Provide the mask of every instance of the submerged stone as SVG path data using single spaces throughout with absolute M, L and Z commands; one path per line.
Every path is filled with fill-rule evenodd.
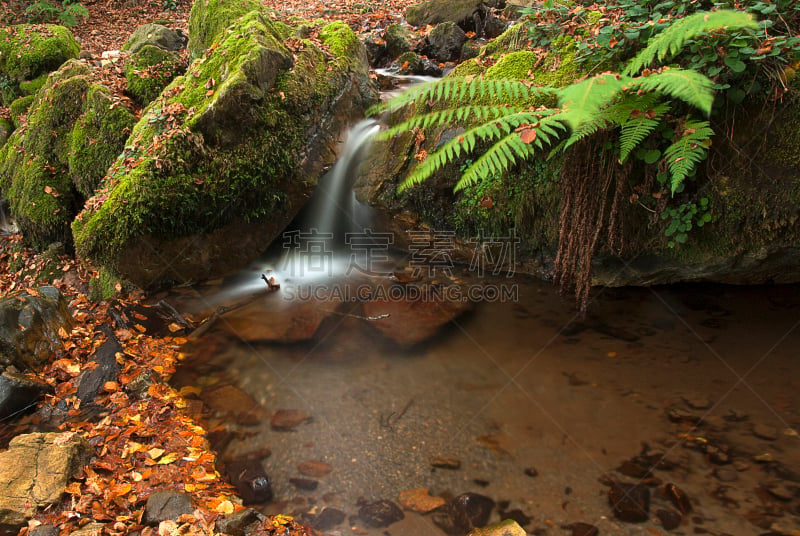
M 358 513 L 359 518 L 371 527 L 380 528 L 387 527 L 392 524 L 405 518 L 405 516 L 401 509 L 394 503 L 388 500 L 379 500 L 361 506 Z
M 495 505 L 494 501 L 490 498 L 476 493 L 469 492 L 456 497 L 433 512 L 433 522 L 448 534 L 455 535 L 465 534 L 475 528 L 480 528 L 485 526 Z

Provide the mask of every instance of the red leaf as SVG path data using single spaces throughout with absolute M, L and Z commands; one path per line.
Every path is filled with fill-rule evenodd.
M 531 128 L 528 128 L 521 131 L 520 134 L 521 141 L 524 143 L 529 144 L 535 141 L 537 135 L 535 129 Z

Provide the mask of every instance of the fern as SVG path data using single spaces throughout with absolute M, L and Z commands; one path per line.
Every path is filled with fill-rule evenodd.
M 682 136 L 665 150 L 664 157 L 668 165 L 671 177 L 671 190 L 674 195 L 684 179 L 692 173 L 697 163 L 703 160 L 708 149 L 707 142 L 714 133 L 708 121 L 686 120 Z
M 647 137 L 652 132 L 661 124 L 661 118 L 669 109 L 669 104 L 663 103 L 650 108 L 644 109 L 637 109 L 639 115 L 630 114 L 625 122 L 621 125 L 620 140 L 620 149 L 619 158 L 624 164 L 631 152 L 635 150 Z
M 693 70 L 676 68 L 671 69 L 665 68 L 662 72 L 636 78 L 634 85 L 639 88 L 645 90 L 657 91 L 679 99 L 703 111 L 706 115 L 710 114 L 714 96 L 713 89 L 714 83 L 706 76 Z
M 663 31 L 649 40 L 648 45 L 627 64 L 623 74 L 631 76 L 637 74 L 640 70 L 649 65 L 657 58 L 661 62 L 681 51 L 685 43 L 706 33 L 725 28 L 729 29 L 758 29 L 758 25 L 751 15 L 741 11 L 731 10 L 721 10 L 712 12 L 699 12 L 676 21 Z
M 612 74 L 601 74 L 566 87 L 559 92 L 559 104 L 561 108 L 566 110 L 565 121 L 573 130 L 596 117 L 600 110 L 614 100 L 621 89 L 629 82 L 628 78 Z

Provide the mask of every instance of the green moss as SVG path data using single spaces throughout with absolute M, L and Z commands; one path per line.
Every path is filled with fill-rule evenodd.
M 221 33 L 239 18 L 253 11 L 260 13 L 263 8 L 260 0 L 197 0 L 193 4 L 190 14 L 188 28 L 189 38 L 188 49 L 192 57 L 198 57 L 215 42 L 222 39 Z
M 510 53 L 500 58 L 495 65 L 491 66 L 485 73 L 485 77 L 489 79 L 514 79 L 519 80 L 528 78 L 538 59 L 538 55 L 531 51 L 524 50 Z
M 65 27 L 52 25 L 18 25 L 0 29 L 0 92 L 3 104 L 8 105 L 21 94 L 20 83 L 34 80 L 42 75 L 55 70 L 70 58 L 77 58 L 80 48 L 69 30 Z
M 320 32 L 320 38 L 329 48 L 334 55 L 339 59 L 353 58 L 360 46 L 359 39 L 349 26 L 340 21 L 336 21 L 324 26 Z
M 111 299 L 118 294 L 117 285 L 121 288 L 130 288 L 131 284 L 126 284 L 120 277 L 111 270 L 105 267 L 98 268 L 97 277 L 92 277 L 89 281 L 89 290 L 88 297 L 91 302 L 98 302 Z
M 14 129 L 14 125 L 10 120 L 0 117 L 0 149 L 5 144 L 11 135 Z
M 42 74 L 42 75 L 30 81 L 24 81 L 20 83 L 20 89 L 23 95 L 32 95 L 42 87 L 45 83 L 48 77 L 48 74 Z
M 567 35 L 561 35 L 550 44 L 550 52 L 540 67 L 534 71 L 533 82 L 539 86 L 563 87 L 570 84 L 582 76 L 591 65 L 576 63 L 577 46 L 573 38 Z
M 476 76 L 481 74 L 484 70 L 483 66 L 473 59 L 465 61 L 458 65 L 450 72 L 449 76 L 458 77 Z
M 147 105 L 158 96 L 165 87 L 177 76 L 185 72 L 185 66 L 176 56 L 153 45 L 146 45 L 128 58 L 125 68 L 125 74 L 128 90 L 137 102 L 143 105 Z
M 20 125 L 20 123 L 22 116 L 27 115 L 29 109 L 35 98 L 32 94 L 27 96 L 21 97 L 13 101 L 9 107 L 12 120 L 15 125 Z
M 91 197 L 107 170 L 117 157 L 136 122 L 134 115 L 125 106 L 113 106 L 113 101 L 105 88 L 93 84 L 86 97 L 86 103 L 81 116 L 76 122 L 71 132 L 71 149 L 68 159 L 68 165 L 73 184 L 85 198 Z
M 421 74 L 423 70 L 423 61 L 420 55 L 414 52 L 410 51 L 402 54 L 392 63 L 392 70 L 396 70 L 400 74 Z
M 516 51 L 526 48 L 529 40 L 527 29 L 530 19 L 526 18 L 519 21 L 494 40 L 484 46 L 482 50 L 482 54 L 489 57 L 498 56 L 504 53 Z

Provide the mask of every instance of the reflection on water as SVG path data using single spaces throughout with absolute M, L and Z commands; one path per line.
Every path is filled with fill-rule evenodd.
M 698 285 L 667 288 L 600 291 L 588 318 L 581 320 L 548 284 L 519 277 L 519 300 L 484 303 L 453 321 L 428 343 L 403 348 L 378 331 L 360 303 L 326 304 L 281 300 L 281 290 L 263 297 L 259 314 L 247 318 L 247 326 L 222 319 L 199 342 L 175 382 L 201 386 L 211 437 L 224 460 L 258 457 L 272 480 L 276 499 L 264 511 L 298 514 L 310 521 L 327 506 L 354 517 L 360 500 L 396 499 L 402 490 L 425 487 L 435 496 L 448 498 L 471 490 L 498 502 L 493 521 L 516 510 L 528 517 L 527 533 L 562 534 L 561 525 L 577 522 L 593 523 L 604 534 L 647 534 L 663 528 L 657 512 L 677 509 L 664 494 L 664 483 L 674 483 L 689 496 L 693 509 L 679 530 L 720 534 L 761 534 L 774 525 L 800 527 L 800 467 L 797 354 L 800 344 L 800 290 L 799 286 L 743 288 Z M 603 482 L 609 478 L 629 482 L 645 481 L 653 490 L 648 521 L 634 525 L 613 518 Z M 310 340 L 293 344 L 263 343 L 260 334 L 287 316 L 307 317 L 326 309 Z M 428 517 L 406 512 L 405 519 L 388 527 L 392 535 L 444 534 Z M 647 475 L 632 476 L 629 460 L 644 452 L 669 461 Z M 352 517 L 324 533 L 383 533 Z M 277 410 L 299 410 L 306 417 L 282 429 L 274 427 Z M 213 393 L 239 391 L 249 403 L 229 408 Z M 212 287 L 185 306 L 209 307 L 218 297 Z M 308 474 L 306 461 L 320 461 L 330 466 L 330 473 Z

